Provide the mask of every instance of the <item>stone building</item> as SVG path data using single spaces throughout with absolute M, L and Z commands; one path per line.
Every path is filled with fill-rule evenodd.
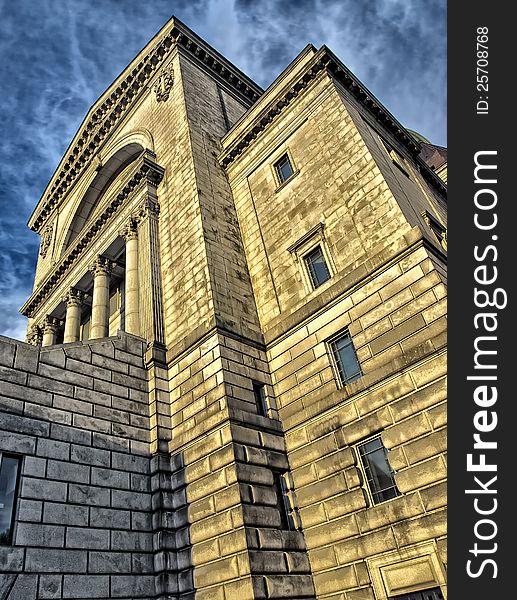
M 445 185 L 420 157 L 421 146 L 326 47 L 307 46 L 265 91 L 175 18 L 162 29 L 90 109 L 28 223 L 42 237 L 33 293 L 21 310 L 29 318 L 28 343 L 0 338 L 0 530 L 0 598 L 6 600 L 66 599 L 197 600 L 295 599 L 360 600 L 438 600 L 446 595 L 445 449 L 446 284 Z

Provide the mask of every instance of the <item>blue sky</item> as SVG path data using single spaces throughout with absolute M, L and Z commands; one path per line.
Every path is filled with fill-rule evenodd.
M 318 47 L 325 43 L 406 127 L 417 130 L 438 145 L 446 145 L 446 0 L 145 0 L 0 0 L 0 245 L 0 334 L 24 340 L 26 320 L 17 312 L 31 293 L 40 237 L 25 227 L 30 215 L 89 107 L 172 15 L 176 16 L 263 87 L 267 86 L 309 41 Z

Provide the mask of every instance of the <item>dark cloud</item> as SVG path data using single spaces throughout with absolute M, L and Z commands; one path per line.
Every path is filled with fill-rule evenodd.
M 26 228 L 26 223 L 43 190 L 91 104 L 166 22 L 174 14 L 265 88 L 309 42 L 317 46 L 327 44 L 342 60 L 405 125 L 422 133 L 436 143 L 445 145 L 445 52 L 446 0 L 204 0 L 68 0 L 19 0 L 15 2 L 0 0 L 0 136 L 0 333 L 22 338 L 25 322 L 17 311 L 31 293 L 39 237 Z

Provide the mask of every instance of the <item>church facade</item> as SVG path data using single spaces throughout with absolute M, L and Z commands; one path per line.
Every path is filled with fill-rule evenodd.
M 307 46 L 265 91 L 180 22 L 173 18 L 92 106 L 30 218 L 29 226 L 42 236 L 33 292 L 21 310 L 29 319 L 27 343 L 0 337 L 0 599 L 243 600 L 247 599 L 436 600 L 446 597 L 446 204 L 444 183 L 420 156 L 421 145 L 326 47 Z

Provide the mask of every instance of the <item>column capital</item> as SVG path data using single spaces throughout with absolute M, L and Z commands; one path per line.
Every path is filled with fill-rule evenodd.
M 84 292 L 75 288 L 70 288 L 69 292 L 66 295 L 62 297 L 62 301 L 66 303 L 67 307 L 70 306 L 79 306 L 83 304 L 85 296 Z
M 139 209 L 137 218 L 139 222 L 148 217 L 153 217 L 158 218 L 160 210 L 160 206 L 158 202 L 151 197 L 147 197 L 142 204 Z
M 41 346 L 43 338 L 43 333 L 42 328 L 38 325 L 33 325 L 27 330 L 26 341 L 30 344 L 36 346 Z
M 57 332 L 61 324 L 61 322 L 58 318 L 47 315 L 43 321 L 42 328 L 43 326 L 43 333 L 53 333 L 53 334 Z
M 138 235 L 138 222 L 136 217 L 130 217 L 124 226 L 119 232 L 119 236 L 124 239 L 125 243 L 131 239 L 137 239 Z
M 99 255 L 94 262 L 90 265 L 89 269 L 91 273 L 92 273 L 94 277 L 99 274 L 110 275 L 113 267 L 113 263 L 107 258 L 101 255 Z

